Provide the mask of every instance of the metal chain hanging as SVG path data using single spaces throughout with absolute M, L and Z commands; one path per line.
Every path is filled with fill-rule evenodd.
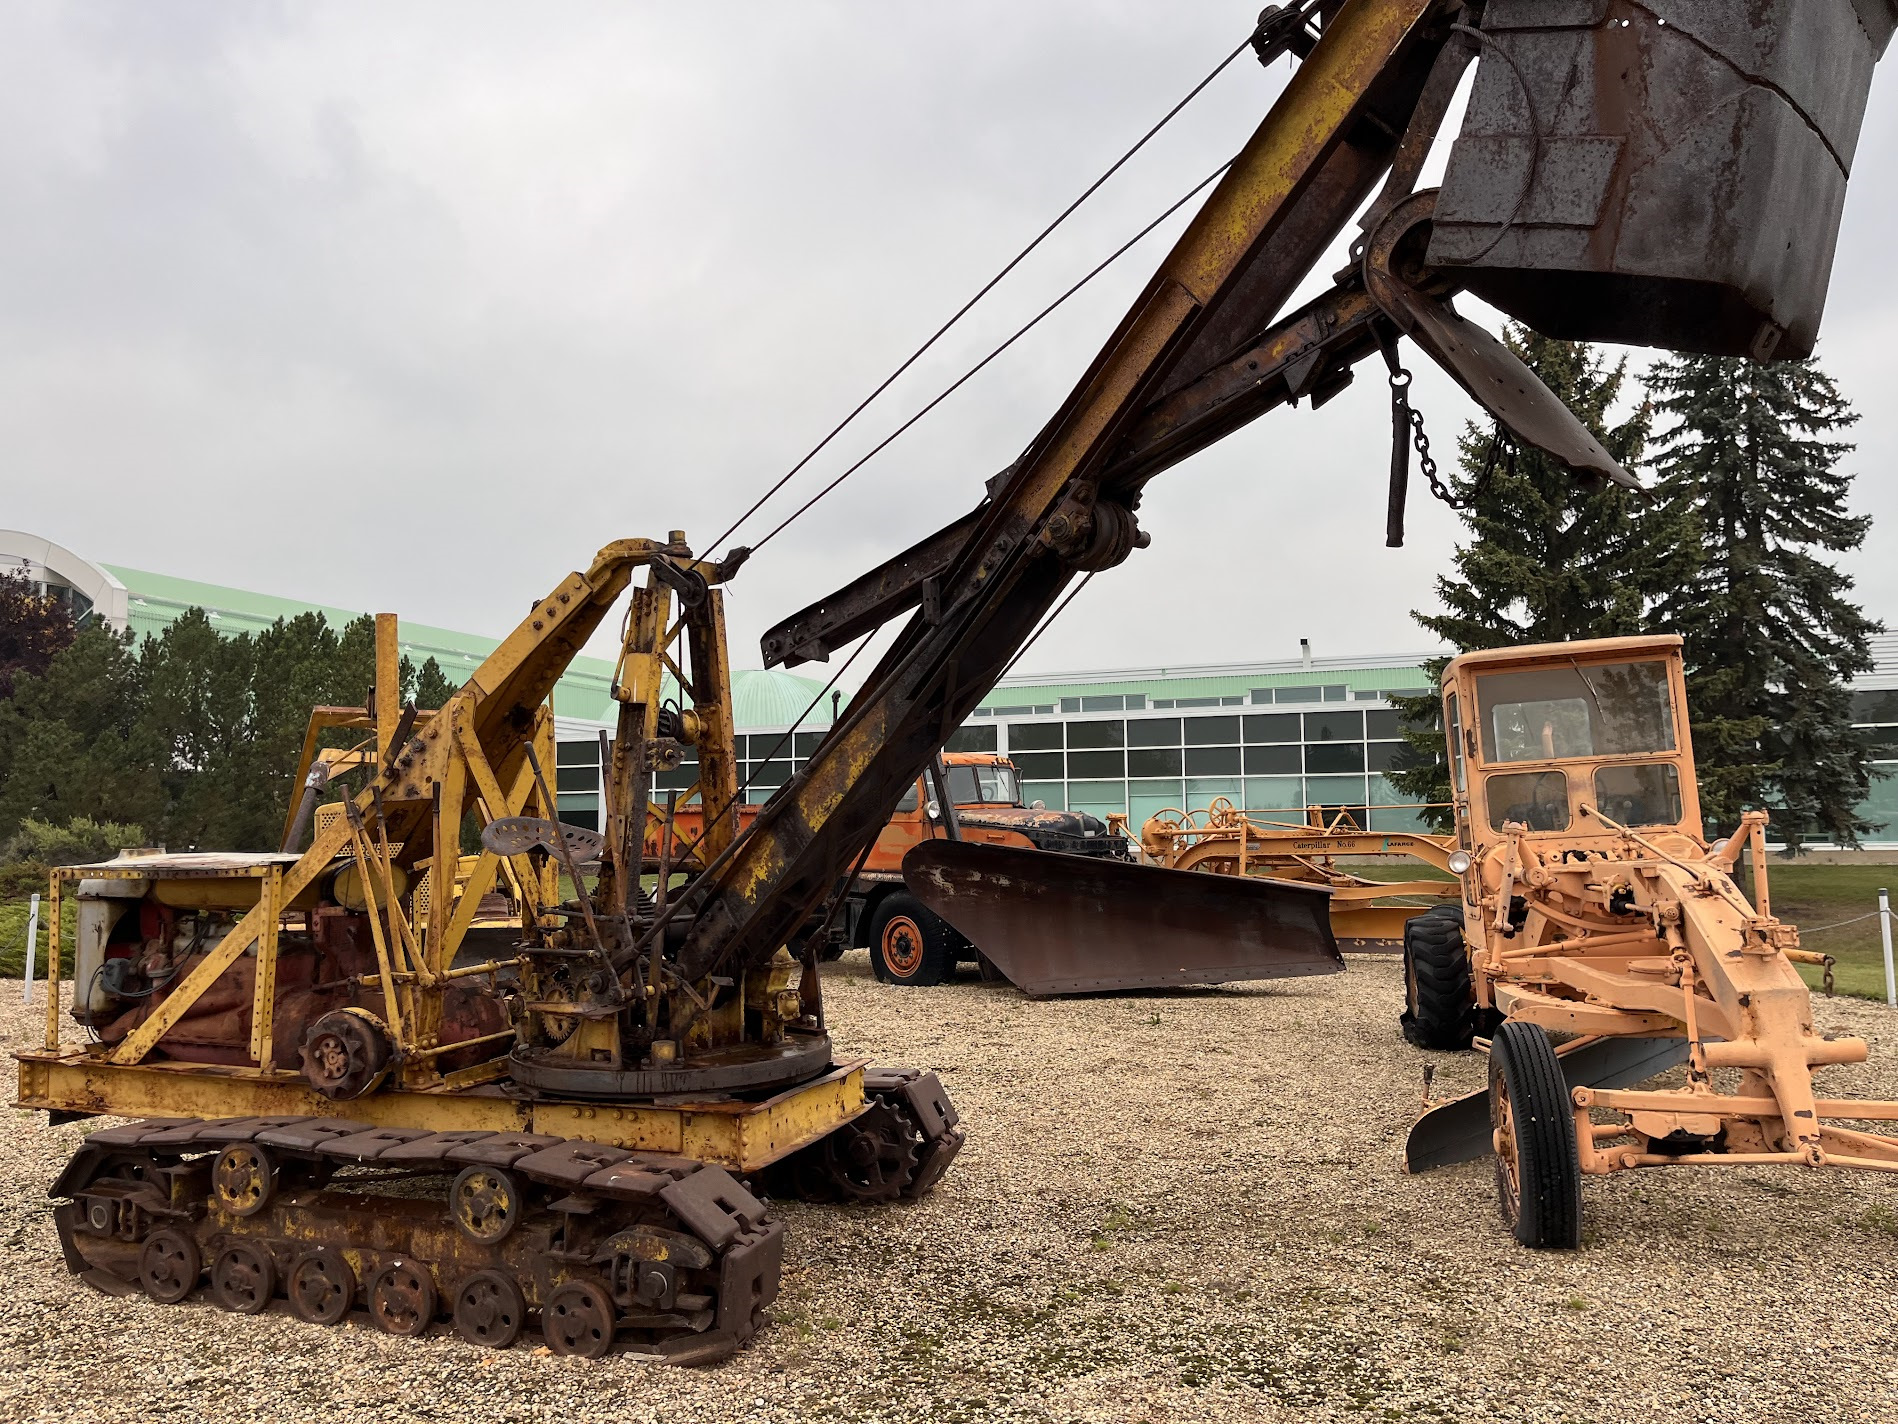
M 1416 452 L 1419 467 L 1434 497 L 1454 509 L 1467 508 L 1468 500 L 1457 496 L 1440 478 L 1437 464 L 1432 455 L 1422 413 L 1410 404 L 1408 391 L 1413 379 L 1412 372 L 1399 365 L 1390 374 L 1393 415 L 1393 439 L 1401 441 L 1407 428 L 1408 436 Z
M 1500 426 L 1494 429 L 1484 470 L 1460 493 L 1445 481 L 1432 454 L 1423 414 L 1410 403 L 1409 390 L 1414 380 L 1412 372 L 1400 363 L 1394 337 L 1381 345 L 1389 372 L 1392 418 L 1392 444 L 1389 499 L 1387 517 L 1387 547 L 1403 546 L 1406 494 L 1412 449 L 1432 495 L 1452 510 L 1467 510 L 1480 498 L 1495 472 L 1499 457 L 1507 451 L 1507 466 L 1513 474 L 1517 448 Z

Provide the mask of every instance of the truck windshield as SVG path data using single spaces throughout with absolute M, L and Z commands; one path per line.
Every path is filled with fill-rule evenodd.
M 1478 675 L 1476 686 L 1484 758 L 1492 763 L 1663 752 L 1675 749 L 1674 723 L 1666 661 L 1657 659 L 1615 664 L 1585 664 Z
M 1019 788 L 1015 771 L 1011 766 L 990 765 L 952 765 L 947 768 L 947 784 L 951 798 L 956 805 L 983 804 L 1020 805 Z

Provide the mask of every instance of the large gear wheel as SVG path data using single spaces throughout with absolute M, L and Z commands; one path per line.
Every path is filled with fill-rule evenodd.
M 311 1024 L 300 1051 L 304 1075 L 314 1089 L 333 1100 L 350 1100 L 364 1095 L 383 1081 L 396 1055 L 388 1030 L 374 1015 L 352 1008 L 327 1013 Z
M 878 1094 L 865 1113 L 827 1136 L 814 1146 L 825 1182 L 835 1199 L 870 1202 L 897 1200 L 914 1179 L 921 1161 L 922 1138 L 909 1117 Z

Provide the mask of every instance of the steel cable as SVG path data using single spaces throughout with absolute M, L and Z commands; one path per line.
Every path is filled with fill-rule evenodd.
M 1111 165 L 862 400 L 802 458 L 778 479 L 719 536 L 706 545 L 708 550 L 718 550 L 735 531 L 836 439 L 862 412 L 907 371 L 1134 156 L 1255 41 L 1256 29 L 1221 61 Z
M 864 455 L 825 485 L 751 547 L 754 554 L 861 468 L 1028 333 L 1227 170 L 1233 160 L 1229 159 L 1203 179 L 984 357 Z

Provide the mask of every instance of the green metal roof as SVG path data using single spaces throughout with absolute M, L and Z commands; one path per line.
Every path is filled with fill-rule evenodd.
M 363 612 L 123 567 L 104 565 L 129 591 L 128 623 L 136 638 L 153 637 L 190 608 L 201 607 L 219 630 L 230 635 L 262 632 L 279 619 L 291 619 L 308 612 L 318 612 L 336 629 L 362 616 Z M 737 670 L 732 674 L 734 719 L 739 729 L 769 729 L 789 726 L 817 696 L 823 684 L 782 670 Z M 402 620 L 400 624 L 400 649 L 418 665 L 433 657 L 451 682 L 463 682 L 498 645 L 501 640 Z M 610 694 L 613 663 L 601 658 L 577 656 L 554 689 L 556 716 L 611 724 L 617 712 Z M 807 718 L 807 726 L 827 726 L 831 720 L 828 700 Z M 667 695 L 676 695 L 676 689 L 668 678 Z

